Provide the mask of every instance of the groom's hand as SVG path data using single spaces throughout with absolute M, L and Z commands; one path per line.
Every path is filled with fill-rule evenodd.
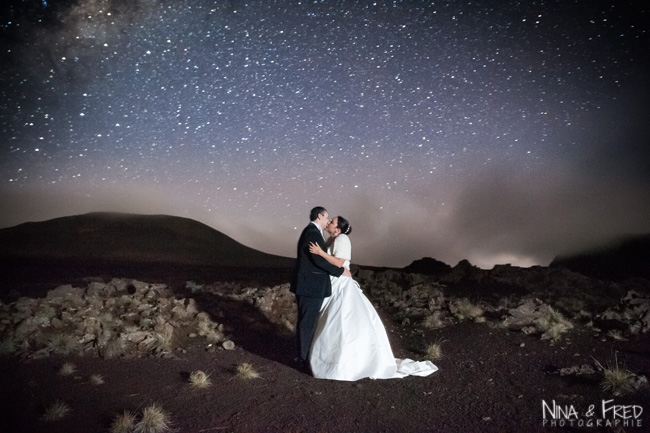
M 344 268 L 344 272 L 343 272 L 342 276 L 351 277 L 352 277 L 351 272 L 346 268 Z

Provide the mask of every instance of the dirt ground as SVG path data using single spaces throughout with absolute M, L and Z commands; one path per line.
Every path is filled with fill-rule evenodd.
M 348 382 L 318 380 L 298 370 L 294 365 L 295 343 L 293 336 L 283 334 L 261 319 L 259 313 L 244 303 L 211 299 L 206 294 L 196 302 L 226 326 L 237 346 L 235 350 L 206 351 L 204 343 L 190 339 L 180 344 L 185 350 L 167 359 L 153 357 L 105 360 L 94 357 L 53 357 L 36 360 L 23 360 L 14 356 L 0 357 L 0 433 L 20 432 L 107 432 L 115 416 L 125 410 L 138 411 L 153 403 L 160 404 L 172 420 L 171 431 L 187 433 L 218 432 L 457 432 L 650 431 L 650 393 L 647 389 L 617 398 L 601 390 L 599 376 L 559 376 L 557 369 L 576 365 L 613 362 L 616 355 L 620 364 L 638 374 L 650 376 L 650 334 L 627 341 L 596 339 L 591 329 L 577 324 L 560 343 L 552 344 L 535 336 L 491 326 L 487 323 L 459 323 L 436 331 L 394 322 L 388 312 L 380 310 L 396 357 L 422 360 L 427 343 L 441 342 L 443 357 L 434 361 L 440 370 L 428 377 Z M 573 407 L 582 421 L 601 419 L 601 427 L 565 423 L 553 426 L 543 405 L 554 402 L 563 408 Z M 71 408 L 69 415 L 59 421 L 45 421 L 42 416 L 46 408 L 57 400 L 65 401 Z M 188 385 L 189 372 L 201 369 L 211 375 L 212 387 L 197 389 Z M 261 376 L 256 379 L 239 379 L 235 373 L 236 366 L 245 362 L 252 364 Z M 65 361 L 73 362 L 78 369 L 71 377 L 56 374 Z M 622 419 L 633 405 L 643 410 L 638 419 Z M 88 377 L 100 373 L 106 383 L 92 386 Z M 619 404 L 618 417 L 612 410 L 601 416 L 603 405 L 607 408 Z M 609 427 L 605 423 L 621 425 L 624 420 L 629 424 L 625 428 Z M 590 417 L 585 415 L 592 404 L 596 412 Z

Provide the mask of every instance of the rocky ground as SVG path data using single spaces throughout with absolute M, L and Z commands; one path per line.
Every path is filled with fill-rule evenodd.
M 650 371 L 650 282 L 636 279 L 616 283 L 592 279 L 560 268 L 517 268 L 504 265 L 485 272 L 463 262 L 454 268 L 438 275 L 358 268 L 354 275 L 383 318 L 396 357 L 432 360 L 441 369 L 429 377 L 350 382 L 317 380 L 295 369 L 293 327 L 296 309 L 286 283 L 266 285 L 239 278 L 235 281 L 191 278 L 185 275 L 157 280 L 153 271 L 145 279 L 115 278 L 109 275 L 78 279 L 21 297 L 23 290 L 6 291 L 0 306 L 1 432 L 108 432 L 120 413 L 131 411 L 138 422 L 147 408 L 156 403 L 168 414 L 170 432 L 277 432 L 580 431 L 649 431 L 650 392 L 647 381 Z M 190 373 L 200 370 L 208 374 L 212 385 L 201 388 L 189 384 Z M 610 373 L 624 373 L 621 384 L 605 389 L 603 380 Z M 58 420 L 52 406 L 57 402 L 69 410 Z M 248 363 L 260 377 L 247 377 L 240 368 Z

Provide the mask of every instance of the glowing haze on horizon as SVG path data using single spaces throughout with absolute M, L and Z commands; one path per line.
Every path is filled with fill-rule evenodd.
M 75 2 L 11 1 L 0 14 L 0 207 L 0 227 L 95 211 L 177 215 L 198 220 L 251 247 L 274 254 L 294 256 L 296 242 L 313 206 L 324 205 L 332 216 L 343 215 L 352 223 L 353 262 L 364 265 L 403 266 L 423 257 L 433 257 L 453 265 L 463 258 L 485 269 L 500 263 L 547 265 L 556 255 L 596 246 L 620 236 L 650 232 L 649 61 L 648 5 L 639 1 L 445 1 L 264 1 L 80 0 Z

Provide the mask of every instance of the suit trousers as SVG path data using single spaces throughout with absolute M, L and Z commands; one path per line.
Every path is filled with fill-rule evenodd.
M 298 310 L 297 326 L 298 348 L 300 360 L 306 363 L 309 361 L 309 355 L 313 339 L 319 316 L 321 306 L 324 298 L 317 298 L 297 295 L 296 298 Z

